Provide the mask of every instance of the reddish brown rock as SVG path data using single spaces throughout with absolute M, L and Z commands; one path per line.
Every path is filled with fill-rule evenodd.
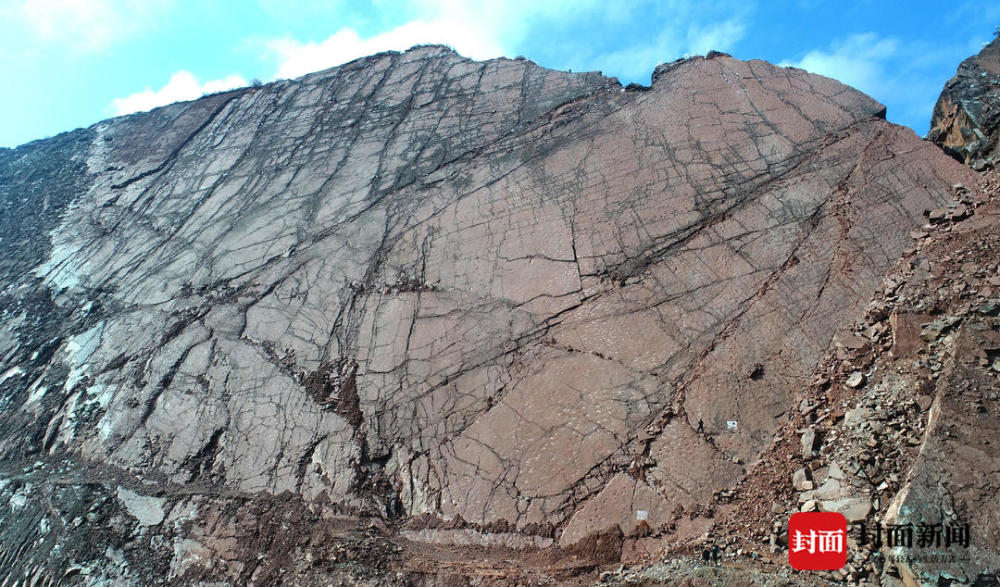
M 895 312 L 890 317 L 890 325 L 892 332 L 892 343 L 891 354 L 897 358 L 905 358 L 911 356 L 919 349 L 923 347 L 923 341 L 920 337 L 923 326 L 933 321 L 933 316 L 921 313 L 901 313 Z
M 634 535 L 640 526 L 651 529 L 658 528 L 670 520 L 673 509 L 672 504 L 662 495 L 648 485 L 625 474 L 617 474 L 600 493 L 575 512 L 560 537 L 560 544 L 573 545 L 591 534 L 614 524 L 627 535 Z
M 912 524 L 917 528 L 941 523 L 943 532 L 963 532 L 965 543 L 946 544 L 936 542 L 924 550 L 924 554 L 936 556 L 896 564 L 903 576 L 919 584 L 934 583 L 946 578 L 970 583 L 986 580 L 993 576 L 988 570 L 1000 569 L 1000 505 L 995 498 L 996 487 L 1000 487 L 1000 448 L 996 445 L 1000 434 L 1000 386 L 996 374 L 977 360 L 983 352 L 1000 354 L 1000 321 L 977 319 L 963 325 L 958 335 L 953 362 L 937 383 L 935 398 L 928 417 L 927 429 L 907 482 L 895 496 L 887 512 L 887 524 Z
M 600 563 L 613 563 L 621 559 L 624 536 L 622 531 L 618 526 L 614 526 L 590 534 L 566 550 L 570 553 Z
M 150 552 L 104 578 L 149 576 L 156 560 L 201 577 L 220 550 L 194 531 L 205 526 L 228 541 L 253 527 L 232 517 L 261 502 L 273 504 L 264 518 L 307 507 L 315 529 L 336 515 L 373 516 L 391 521 L 425 515 L 449 527 L 412 536 L 509 546 L 578 543 L 597 532 L 591 553 L 602 562 L 621 552 L 621 533 L 660 532 L 680 510 L 711 516 L 709 502 L 738 484 L 789 418 L 837 330 L 857 320 L 924 220 L 923 211 L 948 205 L 953 183 L 975 184 L 973 172 L 884 118 L 881 104 L 828 78 L 717 54 L 661 66 L 647 91 L 627 91 L 603 75 L 551 72 L 524 60 L 469 61 L 441 47 L 422 47 L 400 54 L 382 54 L 293 81 L 246 89 L 101 123 L 90 129 L 0 155 L 0 184 L 7 194 L 52 194 L 54 208 L 26 230 L 2 216 L 2 229 L 34 243 L 29 250 L 0 239 L 3 252 L 18 255 L 0 274 L 4 320 L 0 328 L 0 462 L 11 482 L 46 477 L 63 465 L 78 479 L 161 500 L 167 520 L 154 541 L 132 529 L 134 516 L 108 505 L 93 522 L 122 530 L 106 545 L 127 553 Z M 19 574 L 76 538 L 70 516 L 49 539 L 38 535 L 47 510 L 38 502 L 28 523 L 5 524 L 2 544 L 45 544 L 16 567 Z M 292 563 L 237 555 L 226 564 L 237 582 Z M 191 492 L 242 505 L 176 511 Z M 65 498 L 73 511 L 95 497 L 75 494 Z M 10 499 L 31 500 L 33 492 L 9 485 Z M 105 560 L 105 547 L 72 559 Z M 34 462 L 53 467 L 31 478 Z M 269 518 L 266 529 L 293 523 Z

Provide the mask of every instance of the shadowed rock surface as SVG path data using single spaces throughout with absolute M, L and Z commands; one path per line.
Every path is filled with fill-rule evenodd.
M 995 167 L 1000 148 L 1000 35 L 977 54 L 967 59 L 960 65 L 955 76 L 947 82 L 935 106 L 927 138 L 933 141 L 954 157 L 978 170 Z
M 10 508 L 0 511 L 0 565 L 7 577 L 81 581 L 121 577 L 141 581 L 322 582 L 331 580 L 447 583 L 453 575 L 533 582 L 576 576 L 623 556 L 641 559 L 646 539 L 682 544 L 702 535 L 723 508 L 717 499 L 740 485 L 775 444 L 775 436 L 798 416 L 802 395 L 843 327 L 860 319 L 932 210 L 947 210 L 957 182 L 974 187 L 976 175 L 909 131 L 885 122 L 883 106 L 838 82 L 796 70 L 714 54 L 658 67 L 651 88 L 626 92 L 613 78 L 546 70 L 524 60 L 469 61 L 439 46 L 366 58 L 297 80 L 230 92 L 114 120 L 0 153 L 0 288 L 0 492 Z

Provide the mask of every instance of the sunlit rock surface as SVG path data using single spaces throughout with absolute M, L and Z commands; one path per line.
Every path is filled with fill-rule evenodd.
M 229 92 L 114 120 L 0 153 L 0 309 L 0 490 L 27 501 L 1 516 L 25 522 L 1 532 L 4 563 L 13 575 L 71 573 L 262 581 L 293 564 L 273 554 L 286 547 L 245 538 L 284 515 L 315 521 L 338 515 L 459 521 L 467 536 L 525 534 L 527 544 L 571 544 L 614 525 L 633 532 L 639 509 L 658 525 L 737 484 L 789 415 L 838 327 L 857 319 L 930 210 L 947 204 L 956 181 L 973 185 L 972 172 L 908 130 L 887 123 L 879 103 L 831 79 L 716 53 L 659 67 L 650 88 L 624 88 L 599 74 L 549 71 L 524 60 L 471 61 L 439 46 L 366 58 L 297 80 Z M 46 491 L 67 505 L 59 524 L 34 499 Z M 72 539 L 105 524 L 116 530 L 90 542 Z

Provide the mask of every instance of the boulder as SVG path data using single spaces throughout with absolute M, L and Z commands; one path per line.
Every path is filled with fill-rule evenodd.
M 792 480 L 793 487 L 797 490 L 801 491 L 813 489 L 813 483 L 806 468 L 798 468 L 793 475 Z
M 866 497 L 849 497 L 836 500 L 823 500 L 819 502 L 819 507 L 821 511 L 832 512 L 837 512 L 843 514 L 849 523 L 864 521 L 872 510 L 872 504 L 870 499 Z

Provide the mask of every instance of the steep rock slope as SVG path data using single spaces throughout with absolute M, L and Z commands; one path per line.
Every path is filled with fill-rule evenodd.
M 931 211 L 926 225 L 911 233 L 913 241 L 873 297 L 861 319 L 845 323 L 803 394 L 797 413 L 779 430 L 775 444 L 733 492 L 719 493 L 715 503 L 719 509 L 730 508 L 708 544 L 736 540 L 736 547 L 763 541 L 770 545 L 764 556 L 782 564 L 786 559 L 788 517 L 797 511 L 841 510 L 852 524 L 848 566 L 824 578 L 889 585 L 996 584 L 1000 573 L 996 487 L 1000 451 L 997 447 L 996 415 L 1000 409 L 1000 287 L 996 251 L 1000 243 L 1000 176 L 991 172 L 980 177 L 981 192 L 956 183 L 955 198 L 948 207 Z M 753 516 L 769 509 L 773 512 L 770 530 Z M 893 540 L 905 545 L 889 543 L 889 530 L 896 528 Z
M 963 61 L 954 77 L 947 82 L 935 106 L 928 138 L 939 145 L 959 160 L 978 170 L 995 166 L 1000 146 L 1000 37 L 997 37 L 978 54 Z
M 789 417 L 839 326 L 857 319 L 930 210 L 946 204 L 956 181 L 974 185 L 972 173 L 911 133 L 884 121 L 882 105 L 830 79 L 718 54 L 659 67 L 650 88 L 625 92 L 612 78 L 544 70 L 527 61 L 472 62 L 438 46 L 382 54 L 293 81 L 221 94 L 116 120 L 0 154 L 0 189 L 4 190 L 0 391 L 0 451 L 13 517 L 33 521 L 5 531 L 1 555 L 16 573 L 145 573 L 254 579 L 298 564 L 289 544 L 314 544 L 288 531 L 289 519 L 336 513 L 410 519 L 407 537 L 427 541 L 469 540 L 508 546 L 572 546 L 613 525 L 634 534 L 640 509 L 656 531 L 738 483 Z M 109 537 L 81 545 L 79 538 L 103 524 Z M 46 510 L 55 495 L 68 514 Z M 261 527 L 283 528 L 265 539 Z

